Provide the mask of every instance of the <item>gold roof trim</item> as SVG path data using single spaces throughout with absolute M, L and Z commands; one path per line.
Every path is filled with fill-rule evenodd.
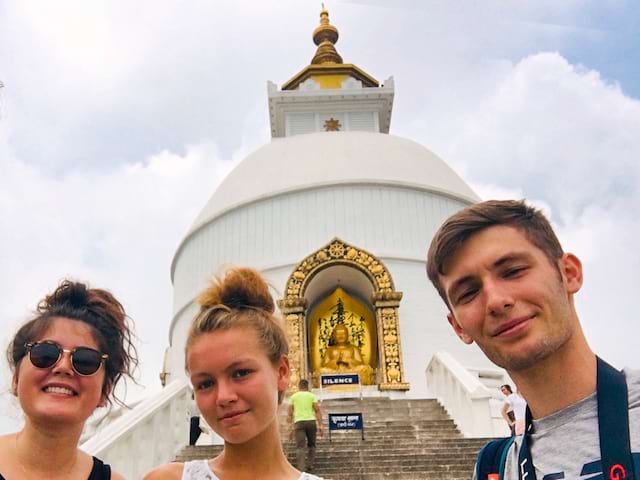
M 358 67 L 352 64 L 327 64 L 313 65 L 313 64 L 306 67 L 283 84 L 281 90 L 295 90 L 302 82 L 315 75 L 327 75 L 346 74 L 351 76 L 362 82 L 364 87 L 379 87 L 379 82 L 373 77 L 368 74 Z

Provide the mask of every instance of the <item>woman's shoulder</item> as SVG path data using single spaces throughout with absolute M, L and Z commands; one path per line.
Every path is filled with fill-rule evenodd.
M 111 480 L 126 480 L 123 476 L 116 472 L 112 470 L 111 473 Z
M 15 438 L 16 434 L 14 433 L 10 433 L 12 434 L 8 434 L 0 435 L 0 456 L 1 458 L 3 453 L 7 453 L 7 455 L 9 451 L 11 446 L 15 444 Z
M 18 468 L 14 466 L 15 462 L 15 455 L 12 453 L 16 451 L 11 448 L 15 445 L 15 433 L 11 433 L 13 434 L 0 435 L 0 480 L 2 477 L 2 471 L 6 474 L 16 468 Z
M 299 480 L 323 480 L 323 478 L 309 473 L 303 472 L 300 477 Z
M 143 478 L 143 480 L 181 480 L 184 467 L 184 463 L 178 462 L 173 463 L 165 464 L 155 468 L 147 473 Z
M 4 447 L 15 444 L 16 438 L 16 433 L 8 433 L 10 434 L 6 434 L 0 435 L 0 446 Z M 6 451 L 6 448 L 2 448 L 2 451 Z

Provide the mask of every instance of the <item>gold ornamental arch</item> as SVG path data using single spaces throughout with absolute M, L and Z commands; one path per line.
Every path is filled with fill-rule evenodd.
M 277 302 L 285 318 L 286 329 L 290 344 L 289 360 L 291 369 L 289 389 L 296 389 L 299 378 L 309 378 L 307 334 L 307 302 L 304 296 L 306 290 L 313 277 L 321 271 L 331 266 L 344 265 L 356 269 L 364 274 L 372 282 L 373 292 L 371 300 L 374 307 L 377 329 L 379 364 L 378 386 L 379 390 L 407 390 L 411 387 L 405 381 L 400 340 L 398 307 L 403 293 L 395 290 L 394 283 L 389 271 L 381 260 L 364 250 L 346 243 L 338 238 L 334 238 L 329 243 L 305 258 L 297 265 L 287 281 L 284 298 Z

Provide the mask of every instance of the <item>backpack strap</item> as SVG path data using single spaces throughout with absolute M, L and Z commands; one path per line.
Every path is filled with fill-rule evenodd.
M 476 465 L 476 480 L 500 480 L 503 476 L 505 463 L 507 454 L 514 440 L 514 436 L 491 441 L 484 446 L 478 454 Z
M 597 375 L 598 391 L 597 395 L 599 432 L 603 479 L 625 478 L 631 480 L 635 479 L 633 460 L 630 447 L 630 441 L 627 387 L 624 375 L 620 372 L 599 358 L 597 358 Z

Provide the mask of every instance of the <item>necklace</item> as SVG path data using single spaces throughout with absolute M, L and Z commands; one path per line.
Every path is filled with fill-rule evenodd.
M 18 432 L 15 436 L 14 447 L 17 459 L 21 469 L 25 478 L 30 475 L 27 468 L 23 462 L 21 458 L 20 451 L 18 443 L 19 437 L 22 432 Z M 64 474 L 63 478 L 69 478 L 69 476 L 74 469 L 77 462 L 78 455 L 76 450 L 73 460 L 70 467 Z

